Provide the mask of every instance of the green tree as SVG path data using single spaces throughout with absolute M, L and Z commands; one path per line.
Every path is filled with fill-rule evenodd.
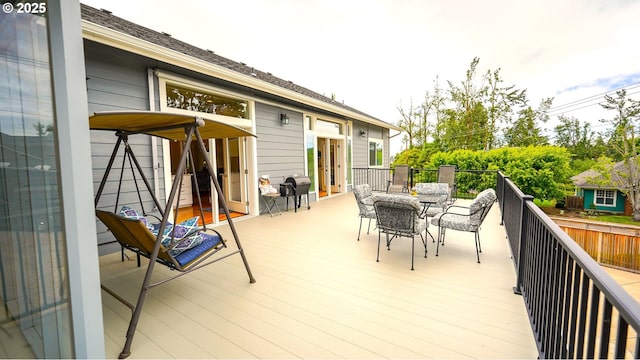
M 435 118 L 433 130 L 433 142 L 439 146 L 442 133 L 442 129 L 439 125 L 445 117 L 446 108 L 446 104 L 448 100 L 445 96 L 445 92 L 440 88 L 439 81 L 437 75 L 436 78 L 433 82 L 433 94 L 430 101 L 430 106 L 433 110 L 432 113 Z
M 508 146 L 515 146 L 520 147 L 525 146 L 544 145 L 548 145 L 548 137 L 543 135 L 539 123 L 546 123 L 548 119 L 547 112 L 553 100 L 549 98 L 542 101 L 538 109 L 534 111 L 531 107 L 527 107 L 519 111 L 517 120 L 509 127 L 505 131 L 505 141 Z
M 485 151 L 497 146 L 496 134 L 500 124 L 508 125 L 512 123 L 511 117 L 516 106 L 525 106 L 527 101 L 526 98 L 526 90 L 516 90 L 514 85 L 508 86 L 503 86 L 504 82 L 500 74 L 500 68 L 493 71 L 489 70 L 485 75 L 486 87 L 483 91 L 486 92 L 487 126 L 486 136 L 484 141 Z
M 589 123 L 581 124 L 579 120 L 574 117 L 570 118 L 564 115 L 558 116 L 559 124 L 554 128 L 555 134 L 555 144 L 566 148 L 578 159 L 596 159 L 600 154 L 595 154 L 595 147 L 593 144 L 594 132 L 592 131 Z
M 484 90 L 475 85 L 477 66 L 479 62 L 479 58 L 475 57 L 472 61 L 464 79 L 458 87 L 451 81 L 448 82 L 450 88 L 449 93 L 453 107 L 446 112 L 443 137 L 445 141 L 444 149 L 453 149 L 460 148 L 473 150 L 485 148 L 484 144 L 487 138 L 487 127 L 488 119 L 487 112 L 483 105 L 482 98 Z
M 413 104 L 413 100 L 411 100 L 408 108 L 404 109 L 400 104 L 397 108 L 402 118 L 396 125 L 401 128 L 403 133 L 403 142 L 407 149 L 411 148 L 415 145 L 413 140 L 418 136 L 420 128 L 420 121 L 419 116 L 417 113 L 417 108 Z
M 640 101 L 634 100 L 628 97 L 625 89 L 617 90 L 615 96 L 609 95 L 605 95 L 605 102 L 600 105 L 605 109 L 614 112 L 613 118 L 609 119 L 603 119 L 600 121 L 612 125 L 609 134 L 609 145 L 621 156 L 623 165 L 611 171 L 604 171 L 600 173 L 606 178 L 610 176 L 616 179 L 617 184 L 626 194 L 631 203 L 633 210 L 633 221 L 640 221 L 640 175 L 639 171 L 640 167 L 637 145 L 637 135 L 639 130 L 640 112 Z

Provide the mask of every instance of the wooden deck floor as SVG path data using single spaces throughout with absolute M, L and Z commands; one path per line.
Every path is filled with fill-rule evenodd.
M 155 288 L 149 292 L 133 343 L 131 358 L 255 358 L 278 359 L 305 358 L 537 358 L 537 352 L 522 298 L 512 293 L 515 274 L 503 228 L 499 224 L 499 208 L 494 206 L 481 232 L 482 247 L 481 264 L 476 263 L 473 234 L 450 231 L 438 258 L 434 242 L 428 241 L 428 259 L 422 257 L 420 240 L 416 238 L 415 272 L 410 270 L 410 239 L 395 240 L 390 251 L 381 248 L 381 261 L 376 263 L 377 231 L 364 232 L 360 242 L 356 241 L 358 226 L 357 208 L 353 194 L 343 194 L 311 204 L 311 210 L 290 211 L 274 218 L 266 215 L 235 222 L 257 283 L 250 284 L 239 256 L 235 255 L 211 266 Z M 144 268 L 135 268 L 135 261 L 120 262 L 118 253 L 101 257 L 101 275 L 104 283 L 134 302 L 144 273 Z M 130 314 L 127 308 L 103 292 L 103 307 L 107 356 L 116 359 L 123 345 Z M 158 265 L 155 279 L 161 278 L 170 271 Z M 225 234 L 231 234 L 225 225 L 219 229 Z M 436 235 L 437 229 L 431 225 L 430 230 Z

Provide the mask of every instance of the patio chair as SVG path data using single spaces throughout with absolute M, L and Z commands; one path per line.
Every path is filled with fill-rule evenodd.
M 409 165 L 396 165 L 393 175 L 392 180 L 388 182 L 387 189 L 387 193 L 393 193 L 408 192 L 409 170 Z
M 468 207 L 453 205 L 449 206 L 446 211 L 436 214 L 431 220 L 431 224 L 438 226 L 438 236 L 436 257 L 438 256 L 440 242 L 444 247 L 444 241 L 446 230 L 449 229 L 460 231 L 473 232 L 475 236 L 475 241 L 477 257 L 477 262 L 480 263 L 479 252 L 482 252 L 479 235 L 480 226 L 486 217 L 497 197 L 494 189 L 486 189 L 478 194 Z
M 432 204 L 425 209 L 425 215 L 428 217 L 432 217 L 437 213 L 445 211 L 447 204 L 447 202 L 450 197 L 450 189 L 448 183 L 417 183 L 414 188 L 418 195 L 442 195 L 446 196 L 445 201 L 437 204 Z
M 376 218 L 375 207 L 374 209 L 373 202 L 372 191 L 370 185 L 366 184 L 362 184 L 354 187 L 353 192 L 355 196 L 359 210 L 360 223 L 359 227 L 358 236 L 357 240 L 359 241 L 361 230 L 362 222 L 363 218 L 369 219 L 367 234 L 369 234 L 370 228 L 371 220 Z
M 281 194 L 271 183 L 269 175 L 262 175 L 259 179 L 259 184 L 260 198 L 264 204 L 272 218 L 275 215 L 282 215 L 281 211 L 277 203 L 277 201 Z
M 415 197 L 397 194 L 382 194 L 378 195 L 374 195 L 373 202 L 376 214 L 377 224 L 379 232 L 377 256 L 376 261 L 379 262 L 379 257 L 381 237 L 383 233 L 386 235 L 386 241 L 387 249 L 390 250 L 391 241 L 398 237 L 407 237 L 411 238 L 411 270 L 414 270 L 414 245 L 415 235 L 420 235 L 425 250 L 424 257 L 427 258 L 427 247 L 425 239 L 422 233 L 426 231 L 428 225 L 425 218 L 420 216 L 421 212 L 421 206 L 419 200 Z
M 438 169 L 438 176 L 437 183 L 447 183 L 450 189 L 448 201 L 449 204 L 453 204 L 457 199 L 456 174 L 456 165 L 441 165 Z

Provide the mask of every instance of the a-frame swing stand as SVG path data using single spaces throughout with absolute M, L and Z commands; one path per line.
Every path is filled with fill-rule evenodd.
M 130 308 L 132 313 L 126 336 L 125 344 L 119 358 L 127 358 L 131 353 L 131 346 L 147 292 L 151 288 L 238 253 L 242 259 L 251 283 L 255 282 L 227 205 L 223 196 L 218 197 L 238 249 L 227 254 L 214 256 L 219 251 L 227 247 L 222 235 L 213 229 L 207 229 L 205 224 L 199 231 L 204 240 L 201 244 L 174 257 L 170 251 L 178 241 L 172 238 L 171 245 L 163 247 L 161 240 L 165 229 L 169 223 L 169 208 L 179 192 L 187 160 L 191 155 L 191 144 L 195 137 L 198 151 L 206 155 L 206 150 L 201 133 L 206 133 L 208 138 L 218 138 L 248 136 L 252 134 L 240 128 L 217 122 L 183 115 L 149 112 L 105 112 L 92 115 L 89 120 L 91 129 L 115 131 L 118 138 L 95 198 L 96 214 L 123 247 L 135 252 L 138 257 L 145 256 L 149 261 L 143 282 L 135 306 L 106 286 L 101 285 L 102 289 Z M 185 140 L 185 145 L 166 204 L 168 206 L 161 206 L 128 142 L 128 136 L 134 134 L 146 134 L 173 140 Z M 153 234 L 141 221 L 116 215 L 125 159 L 129 161 L 139 195 L 140 192 L 135 176 L 136 169 L 162 216 L 157 236 Z M 124 152 L 123 163 L 114 213 L 96 209 L 118 152 L 124 144 Z M 175 276 L 152 283 L 151 279 L 156 261 L 174 270 L 180 271 Z M 222 190 L 208 157 L 204 156 L 207 171 L 217 193 L 221 194 Z

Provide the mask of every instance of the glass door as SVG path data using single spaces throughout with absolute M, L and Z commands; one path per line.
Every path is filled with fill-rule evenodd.
M 239 138 L 224 139 L 224 172 L 223 176 L 225 199 L 230 211 L 240 212 L 245 214 L 248 213 L 247 190 L 247 170 L 244 140 Z
M 340 192 L 341 185 L 342 181 L 341 172 L 342 169 L 341 164 L 341 145 L 340 147 L 341 140 L 331 139 L 329 143 L 329 173 L 330 177 L 331 193 L 336 193 Z

